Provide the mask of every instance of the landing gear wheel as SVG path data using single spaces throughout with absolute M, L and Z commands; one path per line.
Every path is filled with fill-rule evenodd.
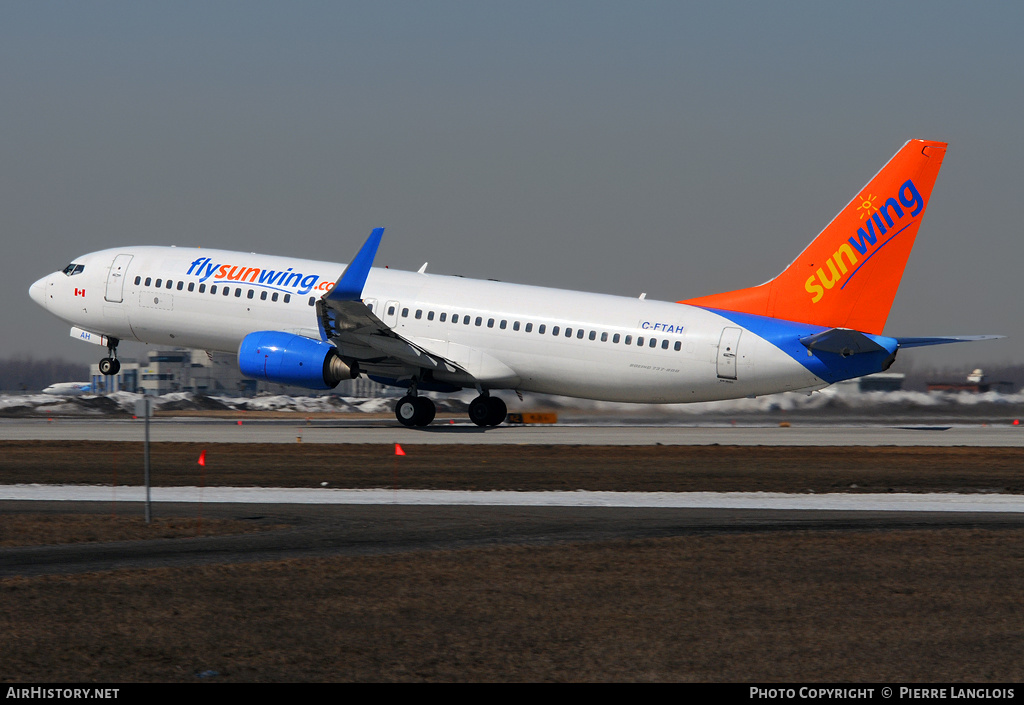
M 479 426 L 494 426 L 498 425 L 504 421 L 507 411 L 506 405 L 500 398 L 487 396 L 479 396 L 471 402 L 468 410 L 468 414 L 471 421 Z
M 404 396 L 397 403 L 395 407 L 395 413 L 398 421 L 408 427 L 416 426 L 417 407 L 417 401 L 418 397 Z
M 120 369 L 120 362 L 115 358 L 108 358 L 110 357 L 101 359 L 98 367 L 101 373 L 107 376 L 112 376 L 117 374 Z
M 416 410 L 415 426 L 427 426 L 434 420 L 436 413 L 436 407 L 430 399 L 425 397 L 415 397 L 414 402 Z
M 489 414 L 488 417 L 488 426 L 495 426 L 499 425 L 505 420 L 507 413 L 507 408 L 505 403 L 498 397 L 488 397 L 487 401 Z
M 407 395 L 401 398 L 397 403 L 395 409 L 396 418 L 399 422 L 408 427 L 419 426 L 425 426 L 432 422 L 436 413 L 436 408 L 433 402 L 425 397 L 415 397 Z

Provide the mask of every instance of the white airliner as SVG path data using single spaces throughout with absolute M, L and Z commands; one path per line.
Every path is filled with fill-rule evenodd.
M 61 396 L 74 396 L 93 393 L 93 387 L 91 382 L 63 382 L 50 385 L 41 391 L 45 394 Z
M 422 391 L 449 392 L 474 387 L 480 395 L 469 406 L 469 418 L 482 427 L 503 422 L 507 407 L 494 390 L 527 391 L 622 402 L 667 403 L 706 401 L 824 388 L 828 384 L 888 369 L 900 348 L 996 337 L 891 338 L 881 334 L 945 152 L 945 143 L 910 140 L 781 274 L 760 286 L 679 302 L 664 302 L 439 275 L 371 268 L 384 228 L 375 229 L 349 265 L 229 251 L 170 247 L 121 247 L 87 254 L 31 285 L 32 299 L 71 326 L 72 336 L 109 348 L 99 367 L 106 375 L 118 372 L 116 350 L 120 339 L 237 353 L 240 369 L 246 376 L 322 390 L 359 375 L 409 389 L 396 406 L 396 418 L 406 426 L 423 426 L 434 420 L 435 406 Z

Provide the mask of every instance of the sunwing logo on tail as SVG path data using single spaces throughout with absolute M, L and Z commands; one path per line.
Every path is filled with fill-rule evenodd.
M 818 303 L 824 296 L 826 291 L 834 288 L 838 283 L 841 290 L 865 263 L 880 249 L 907 228 L 924 207 L 924 201 L 912 180 L 907 180 L 900 188 L 896 197 L 890 197 L 879 208 L 876 204 L 877 197 L 868 193 L 861 196 L 857 210 L 863 223 L 855 235 L 842 244 L 816 273 L 805 281 L 805 290 L 812 295 L 811 303 Z M 879 241 L 886 233 L 901 225 L 888 238 Z M 900 223 L 907 215 L 912 221 L 905 224 Z

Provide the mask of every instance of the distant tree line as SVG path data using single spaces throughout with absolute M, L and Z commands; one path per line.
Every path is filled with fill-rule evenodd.
M 89 365 L 58 359 L 40 360 L 23 357 L 13 357 L 6 359 L 0 359 L 0 390 L 10 392 L 37 392 L 54 383 L 64 382 L 85 381 L 89 379 Z

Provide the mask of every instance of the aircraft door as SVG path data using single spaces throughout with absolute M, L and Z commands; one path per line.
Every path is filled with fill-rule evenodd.
M 717 361 L 717 374 L 720 379 L 737 379 L 737 368 L 738 344 L 742 329 L 729 327 L 723 329 L 719 343 Z
M 123 290 L 125 278 L 128 266 L 133 257 L 131 254 L 120 254 L 115 257 L 109 271 L 106 284 L 105 297 L 106 302 L 121 303 L 123 300 Z

